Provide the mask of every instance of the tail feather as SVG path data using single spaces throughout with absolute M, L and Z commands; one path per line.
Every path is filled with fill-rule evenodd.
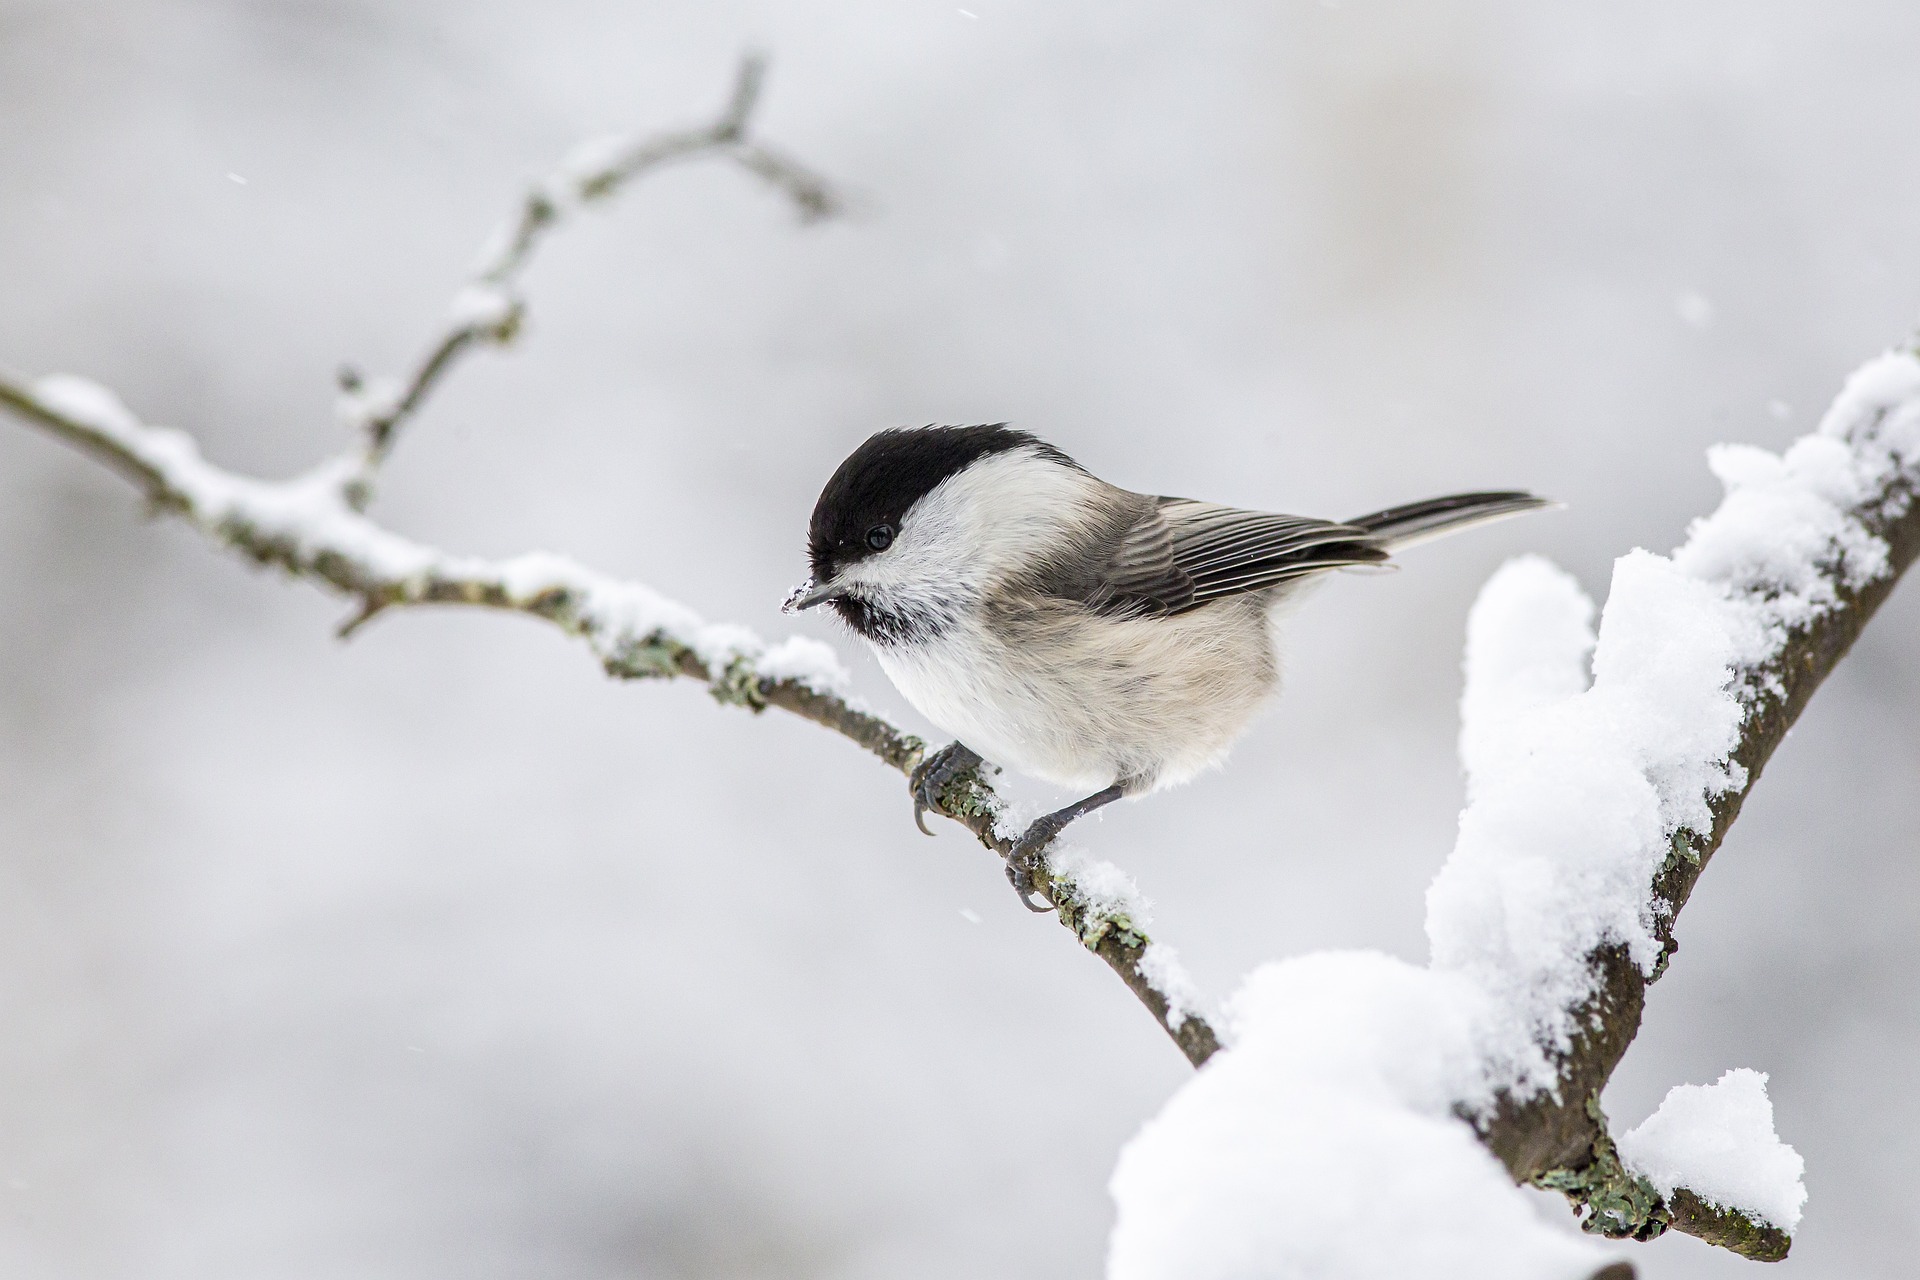
M 1376 542 L 1391 552 L 1469 527 L 1558 504 L 1522 491 L 1494 491 L 1458 494 L 1403 505 L 1350 519 L 1344 523 L 1366 530 Z

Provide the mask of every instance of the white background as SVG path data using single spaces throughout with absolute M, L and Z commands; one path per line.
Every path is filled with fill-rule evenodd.
M 1459 645 L 1473 591 L 1505 556 L 1539 549 L 1603 594 L 1611 558 L 1638 544 L 1665 551 L 1718 496 L 1700 452 L 1719 438 L 1779 446 L 1810 426 L 1849 368 L 1907 334 L 1920 308 L 1920 11 L 1905 3 L 1012 3 L 613 3 L 609 0 L 0 0 L 0 363 L 97 377 L 231 466 L 285 475 L 338 446 L 329 385 L 339 361 L 392 372 L 414 356 L 488 230 L 534 177 L 585 136 L 708 116 L 748 44 L 775 56 L 761 129 L 856 195 L 853 218 L 804 230 L 770 193 L 719 165 L 666 174 L 562 235 L 532 274 L 533 326 L 517 352 L 475 359 L 404 440 L 376 512 L 402 531 L 471 553 L 560 550 L 772 635 L 830 626 L 778 617 L 819 483 L 866 432 L 904 423 L 1012 420 L 1132 487 L 1335 517 L 1458 488 L 1532 486 L 1569 507 L 1409 554 L 1402 573 L 1336 580 L 1299 619 L 1286 694 L 1220 774 L 1086 823 L 1078 838 L 1135 873 L 1159 905 L 1157 928 L 1216 994 L 1261 959 L 1333 946 L 1424 956 L 1422 891 L 1452 842 Z M 1184 1062 L 1106 969 L 1015 903 L 994 861 L 953 827 L 919 838 L 900 779 L 808 724 L 714 708 L 699 688 L 608 684 L 581 648 L 526 620 L 445 612 L 386 617 L 346 647 L 329 638 L 343 604 L 211 553 L 184 528 L 143 522 L 125 485 L 23 426 L 0 423 L 0 1272 L 32 1277 L 1096 1277 L 1115 1150 L 1183 1079 Z M 1783 1277 L 1892 1275 L 1911 1262 L 1919 1140 L 1918 604 L 1908 587 L 1815 701 L 1706 876 L 1607 1108 L 1630 1126 L 1673 1085 L 1744 1065 L 1770 1071 L 1780 1133 L 1806 1156 L 1811 1203 Z M 1653 1279 L 1734 1276 L 1752 1265 L 1676 1237 L 1638 1254 Z M 905 716 L 871 662 L 857 660 L 861 693 Z

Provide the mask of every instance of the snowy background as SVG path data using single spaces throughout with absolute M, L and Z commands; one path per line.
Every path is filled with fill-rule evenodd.
M 192 428 L 221 463 L 285 475 L 337 446 L 330 376 L 342 359 L 387 372 L 412 359 L 483 238 L 523 187 L 583 136 L 709 116 L 747 43 L 775 55 L 762 131 L 854 192 L 854 218 L 802 231 L 779 201 L 722 165 L 673 172 L 562 234 L 530 278 L 534 326 L 518 352 L 475 359 L 401 445 L 377 512 L 404 532 L 472 553 L 560 550 L 772 635 L 828 624 L 778 618 L 817 486 L 852 443 L 886 424 L 1010 419 L 1131 486 L 1334 517 L 1460 487 L 1528 485 L 1570 507 L 1410 554 L 1403 573 L 1332 582 L 1297 625 L 1289 693 L 1222 773 L 1089 824 L 1080 838 L 1140 876 L 1166 938 L 1215 993 L 1264 959 L 1338 945 L 1424 958 L 1424 889 L 1454 840 L 1460 644 L 1475 589 L 1509 555 L 1538 549 L 1603 592 L 1612 558 L 1638 544 L 1666 551 L 1719 494 L 1700 453 L 1720 438 L 1778 447 L 1810 427 L 1847 372 L 1920 318 L 1918 11 L 1908 4 L 1451 4 L 733 3 L 0 0 L 0 362 L 98 377 L 149 419 Z M 898 778 L 805 723 L 713 709 L 698 687 L 611 686 L 581 649 L 526 621 L 449 613 L 384 618 L 345 648 L 329 639 L 342 605 L 214 555 L 183 527 L 143 523 L 123 484 L 10 422 L 0 446 L 0 1271 L 39 1277 L 1096 1277 L 1115 1153 L 1188 1071 L 1111 973 L 1015 904 L 996 865 L 955 827 L 923 841 Z M 1806 1157 L 1810 1203 L 1784 1276 L 1889 1274 L 1909 1260 L 1916 1210 L 1920 815 L 1920 602 L 1898 593 L 1782 750 L 1685 915 L 1679 954 L 1606 1104 L 1624 1130 L 1678 1084 L 1764 1069 L 1781 1136 Z M 1637 1254 L 1652 1279 L 1730 1276 L 1753 1266 L 1678 1236 Z M 862 691 L 905 716 L 870 661 L 857 660 Z

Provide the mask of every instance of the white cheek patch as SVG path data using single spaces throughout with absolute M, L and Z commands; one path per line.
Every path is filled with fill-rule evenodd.
M 886 591 L 908 590 L 928 581 L 958 579 L 967 558 L 959 524 L 951 518 L 952 512 L 942 509 L 925 510 L 927 498 L 911 510 L 888 550 L 870 555 L 848 568 L 842 576 L 845 580 Z

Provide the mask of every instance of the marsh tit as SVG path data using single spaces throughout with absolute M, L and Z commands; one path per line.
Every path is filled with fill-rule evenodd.
M 1046 846 L 1069 822 L 1108 803 L 1180 783 L 1221 762 L 1279 682 L 1275 626 L 1308 585 L 1332 570 L 1384 564 L 1395 551 L 1430 538 L 1550 504 L 1523 491 L 1478 492 L 1442 497 L 1333 522 L 1132 492 L 1106 483 L 1042 440 L 1003 425 L 883 430 L 858 447 L 829 479 L 811 515 L 808 542 L 811 578 L 788 598 L 789 611 L 825 604 L 871 645 L 894 686 L 922 715 L 958 740 L 916 769 L 913 781 L 916 823 L 955 777 L 987 760 L 1088 795 L 1032 823 L 1015 844 L 1006 869 L 1023 903 L 1035 910 L 1033 873 Z

